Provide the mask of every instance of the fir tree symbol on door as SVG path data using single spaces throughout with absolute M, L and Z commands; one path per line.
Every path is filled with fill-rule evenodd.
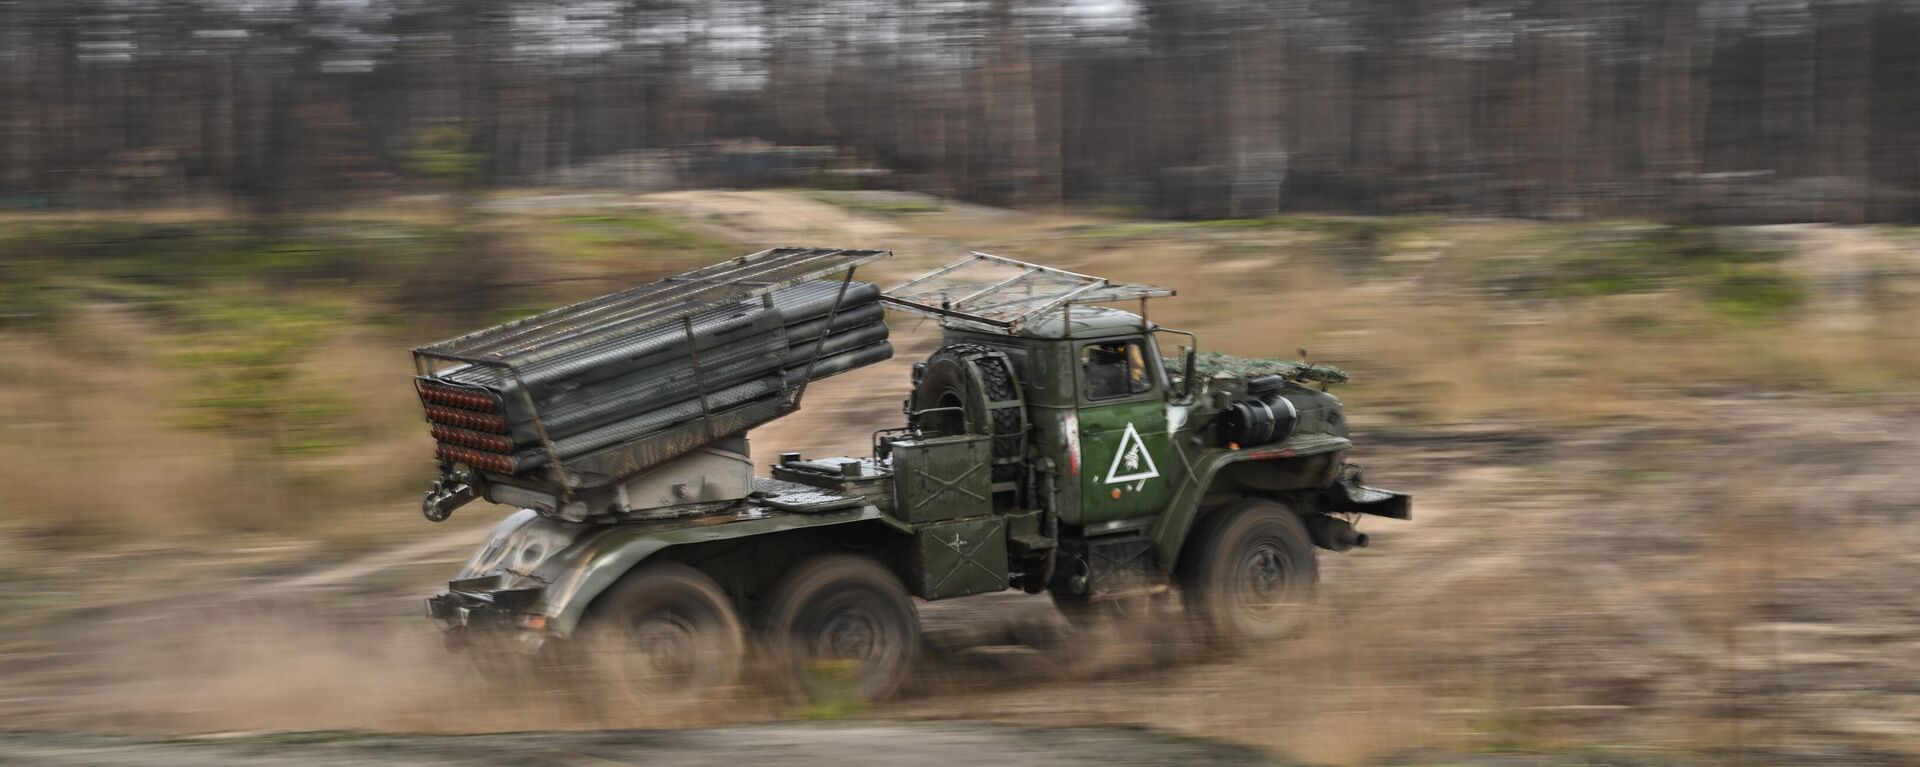
M 1117 484 L 1131 482 L 1137 483 L 1134 490 L 1138 490 L 1145 480 L 1160 477 L 1153 460 L 1135 426 L 1129 421 L 1119 445 L 1108 473 L 1107 484 Z

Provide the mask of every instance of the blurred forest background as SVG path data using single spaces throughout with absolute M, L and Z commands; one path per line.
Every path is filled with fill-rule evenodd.
M 448 704 L 491 697 L 419 616 L 419 600 L 449 578 L 504 509 L 475 503 L 441 526 L 417 516 L 435 465 L 407 348 L 780 244 L 893 248 L 859 276 L 888 285 L 976 249 L 1179 291 L 1152 318 L 1198 334 L 1203 351 L 1310 358 L 1354 374 L 1340 387 L 1370 481 L 1418 496 L 1415 521 L 1368 525 L 1372 548 L 1323 560 L 1322 630 L 1236 660 L 1170 661 L 1123 641 L 935 664 L 887 714 L 1064 724 L 1135 723 L 1233 740 L 1319 763 L 1366 764 L 1412 749 L 1579 754 L 1647 745 L 1605 765 L 1920 764 L 1920 473 L 1920 12 L 1915 0 L 0 0 L 0 584 L 0 726 L 58 731 L 446 730 L 661 726 L 643 713 Z M 895 319 L 896 359 L 819 385 L 800 412 L 753 433 L 762 453 L 862 454 L 873 430 L 896 425 L 913 364 L 937 345 L 937 326 Z M 930 636 L 972 637 L 1014 614 L 1058 623 L 1048 602 L 1009 598 L 1011 613 L 926 611 Z M 745 693 L 707 723 L 788 717 L 778 703 Z
M 1536 217 L 1647 216 L 1694 222 L 1908 221 L 1920 216 L 1920 2 L 1894 0 L 906 0 L 0 0 L 0 208 L 154 204 L 190 194 L 232 197 L 266 212 L 335 203 L 342 192 L 387 190 L 420 176 L 422 148 L 460 148 L 476 159 L 470 168 L 442 169 L 474 187 L 602 181 L 654 188 L 787 181 L 898 188 L 997 205 L 1092 205 L 1176 218 L 1258 217 L 1285 210 L 1375 214 L 1419 212 Z

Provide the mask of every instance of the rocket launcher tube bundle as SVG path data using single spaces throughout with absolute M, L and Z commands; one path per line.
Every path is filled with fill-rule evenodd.
M 878 291 L 871 283 L 848 283 L 843 297 L 839 281 L 813 280 L 772 291 L 765 299 L 753 298 L 663 322 L 655 316 L 648 325 L 618 317 L 554 347 L 516 350 L 516 369 L 528 390 L 522 394 L 502 368 L 468 364 L 422 379 L 418 385 L 442 459 L 504 474 L 519 474 L 546 466 L 551 456 L 540 438 L 542 429 L 562 461 L 640 443 L 652 434 L 717 413 L 789 395 L 805 383 L 892 357 Z M 776 408 L 763 420 L 770 420 L 785 412 Z M 530 397 L 538 416 L 526 408 Z
M 568 401 L 541 404 L 540 415 L 550 438 L 557 439 L 612 421 L 628 418 L 697 395 L 696 377 L 690 364 L 650 369 L 571 392 Z M 742 380 L 783 368 L 804 365 L 824 340 L 815 337 L 790 346 L 780 345 L 777 338 L 770 337 L 743 342 L 702 355 L 700 377 L 709 382 Z M 824 341 L 823 357 L 886 340 L 888 331 L 883 322 L 873 322 L 861 327 L 830 335 Z M 513 437 L 522 444 L 537 444 L 537 434 L 532 427 L 530 418 L 514 424 Z
M 647 367 L 669 363 L 689 357 L 686 323 L 673 321 L 625 334 L 619 325 L 570 341 L 551 350 L 542 349 L 523 355 L 517 364 L 520 378 L 536 398 Z M 691 318 L 695 351 L 703 351 L 774 330 L 775 324 L 790 325 L 827 316 L 841 288 L 837 282 L 816 280 L 777 290 L 771 294 L 772 312 L 768 312 L 758 300 L 702 311 Z M 499 370 L 485 366 L 471 366 L 447 373 L 448 380 L 506 390 L 510 383 L 499 380 Z M 878 303 L 879 289 L 870 283 L 850 283 L 840 311 Z
M 806 376 L 805 364 L 709 393 L 707 407 L 714 411 L 722 411 L 779 396 L 808 380 L 817 380 L 891 358 L 892 352 L 890 342 L 882 342 L 821 358 L 811 379 Z M 554 448 L 563 461 L 610 445 L 643 438 L 653 433 L 697 419 L 703 412 L 701 402 L 695 397 L 652 410 L 633 418 L 605 425 L 593 430 L 554 441 Z M 549 462 L 545 448 L 531 447 L 512 455 L 516 473 L 543 467 Z
M 611 418 L 618 418 L 666 401 L 659 392 L 663 387 L 684 386 L 687 393 L 695 392 L 693 369 L 689 360 L 668 359 L 629 373 L 562 391 L 535 402 L 550 437 L 578 432 L 583 423 L 590 427 Z M 756 375 L 777 367 L 789 348 L 814 343 L 826 326 L 825 317 L 788 326 L 784 346 L 778 334 L 767 333 L 700 352 L 701 373 L 708 384 Z M 868 341 L 885 339 L 884 311 L 875 302 L 836 317 L 833 327 L 845 331 L 859 330 Z M 516 439 L 530 443 L 538 439 L 531 418 L 518 398 L 506 398 L 505 403 Z M 837 347 L 830 343 L 828 349 L 852 348 L 843 341 Z M 863 317 L 869 321 L 853 325 Z M 881 335 L 873 337 L 876 327 Z

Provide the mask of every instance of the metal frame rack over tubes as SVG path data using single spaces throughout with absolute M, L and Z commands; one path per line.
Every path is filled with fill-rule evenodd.
M 827 317 L 829 326 L 839 313 L 858 266 L 891 255 L 890 251 L 817 248 L 775 248 L 636 288 L 555 309 L 525 319 L 414 349 L 416 374 L 420 380 L 436 380 L 440 372 L 432 361 L 471 364 L 504 371 L 525 407 L 548 461 L 548 474 L 564 501 L 575 496 L 564 464 L 544 424 L 519 365 L 604 341 L 610 333 L 635 334 L 678 320 L 685 328 L 707 440 L 716 438 L 703 368 L 693 334 L 692 319 L 701 312 L 757 294 L 770 309 L 772 291 L 846 269 Z M 816 344 L 806 372 L 809 379 L 825 346 Z M 796 408 L 809 381 L 805 380 L 786 399 Z

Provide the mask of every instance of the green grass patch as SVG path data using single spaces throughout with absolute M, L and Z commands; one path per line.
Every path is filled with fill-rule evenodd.
M 1515 241 L 1506 252 L 1489 255 L 1478 264 L 1483 284 L 1515 297 L 1535 296 L 1558 299 L 1583 299 L 1674 291 L 1685 301 L 1700 301 L 1724 316 L 1745 321 L 1781 317 L 1805 302 L 1806 289 L 1780 266 L 1786 252 L 1737 239 L 1723 229 L 1652 224 L 1548 227 Z
M 340 250 L 255 234 L 235 226 L 219 224 L 195 225 L 89 224 L 46 228 L 0 242 L 11 259 L 40 264 L 43 268 L 69 274 L 83 274 L 100 278 L 152 284 L 189 285 L 233 279 L 268 276 L 276 272 L 320 268 Z
M 0 328 L 42 329 L 50 325 L 52 321 L 70 307 L 72 298 L 67 292 L 28 276 L 12 274 L 15 270 L 0 267 Z
M 663 260 L 671 262 L 713 260 L 731 255 L 736 248 L 723 240 L 691 229 L 669 219 L 639 214 L 594 214 L 569 216 L 535 223 L 530 232 L 536 247 L 562 258 L 589 261 Z
M 265 229 L 226 221 L 182 224 L 97 223 L 16 226 L 0 236 L 0 262 L 8 266 L 0 275 L 9 284 L 36 283 L 44 285 L 79 279 L 144 285 L 195 288 L 238 281 L 262 281 L 281 284 L 392 282 L 405 271 L 427 263 L 458 258 L 460 237 L 448 229 L 369 222 L 294 224 Z
M 858 663 L 848 660 L 817 660 L 808 665 L 807 675 L 813 702 L 792 712 L 798 718 L 819 721 L 839 720 L 865 715 L 871 711 L 871 705 L 856 692 Z
M 1188 222 L 1160 221 L 1129 221 L 1120 223 L 1090 225 L 1072 230 L 1072 236 L 1079 239 L 1127 239 L 1179 231 L 1192 228 L 1195 224 Z
M 845 173 L 817 172 L 808 175 L 802 183 L 804 187 L 817 190 L 830 191 L 858 191 L 864 182 L 856 175 Z
M 190 428 L 223 431 L 263 443 L 274 453 L 289 455 L 325 454 L 351 443 L 344 421 L 351 407 L 346 394 L 326 388 L 301 375 L 299 365 L 327 335 L 344 321 L 340 314 L 319 303 L 267 299 L 263 296 L 214 296 L 179 300 L 173 306 L 184 315 L 183 327 L 165 358 L 169 365 L 187 371 L 189 384 L 183 394 L 182 424 Z
M 806 195 L 812 199 L 859 213 L 891 217 L 939 213 L 945 210 L 936 198 L 892 195 L 887 193 L 867 194 L 858 193 L 815 192 Z
M 1437 219 L 1413 216 L 1381 218 L 1290 215 L 1260 218 L 1209 219 L 1186 221 L 1127 221 L 1086 226 L 1074 230 L 1072 236 L 1081 239 L 1106 240 L 1216 233 L 1237 233 L 1286 232 L 1326 246 L 1329 254 L 1339 262 L 1355 266 L 1371 265 L 1384 255 L 1396 237 L 1436 225 Z
M 1807 302 L 1808 290 L 1799 279 L 1774 267 L 1749 264 L 1726 265 L 1703 280 L 1701 286 L 1711 306 L 1724 316 L 1743 321 L 1771 321 L 1789 317 Z

